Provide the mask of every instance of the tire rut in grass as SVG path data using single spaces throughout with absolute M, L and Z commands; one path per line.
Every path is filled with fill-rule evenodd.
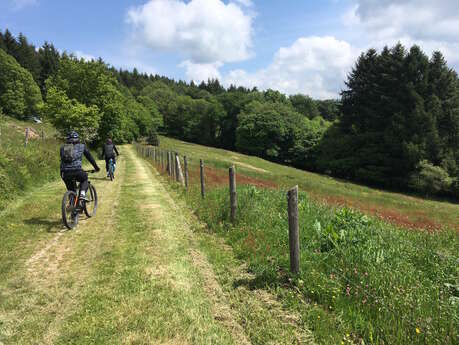
M 136 173 L 136 178 L 138 182 L 148 181 L 142 191 L 148 200 L 139 204 L 139 211 L 152 217 L 158 223 L 158 230 L 151 232 L 156 243 L 163 243 L 163 246 L 155 246 L 151 251 L 151 255 L 157 255 L 157 265 L 150 268 L 149 272 L 154 279 L 164 281 L 173 289 L 186 293 L 198 288 L 209 304 L 213 320 L 227 330 L 235 344 L 251 344 L 245 335 L 242 326 L 238 324 L 232 314 L 231 308 L 224 296 L 210 266 L 205 257 L 194 245 L 193 235 L 176 204 L 144 162 L 135 157 Z M 164 259 L 170 256 L 170 252 L 181 251 L 176 263 L 171 263 Z M 194 271 L 199 277 L 193 276 Z
M 21 288 L 9 292 L 16 295 L 11 302 L 11 307 L 8 311 L 8 318 L 13 321 L 8 326 L 9 330 L 5 340 L 11 339 L 12 342 L 25 344 L 29 343 L 52 344 L 59 333 L 62 321 L 77 305 L 86 281 L 91 274 L 93 264 L 103 247 L 104 239 L 108 236 L 113 226 L 114 215 L 122 179 L 122 175 L 119 182 L 114 183 L 94 181 L 100 195 L 98 212 L 95 217 L 81 222 L 77 228 L 69 231 L 63 231 L 60 224 L 48 230 L 49 238 L 38 242 L 36 251 L 25 261 L 23 270 L 16 272 L 14 280 L 20 282 Z M 49 218 L 56 217 L 55 211 L 50 209 Z M 60 193 L 54 197 L 60 198 Z M 12 283 L 12 288 L 17 284 Z

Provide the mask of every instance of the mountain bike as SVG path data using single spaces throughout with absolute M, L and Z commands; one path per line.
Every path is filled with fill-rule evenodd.
M 68 229 L 72 229 L 76 227 L 78 223 L 78 219 L 80 214 L 84 213 L 88 218 L 93 217 L 96 213 L 98 201 L 96 189 L 88 179 L 89 187 L 86 196 L 86 200 L 80 197 L 80 185 L 78 184 L 77 188 L 74 189 L 77 191 L 70 190 L 66 191 L 62 200 L 62 219 L 64 224 Z M 95 170 L 84 171 L 90 173 L 95 173 Z
M 115 166 L 112 158 L 110 158 L 109 163 L 109 167 L 108 174 L 111 181 L 113 181 L 114 177 Z

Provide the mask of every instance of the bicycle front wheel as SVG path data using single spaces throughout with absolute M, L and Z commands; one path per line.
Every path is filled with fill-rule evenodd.
M 77 208 L 78 204 L 78 198 L 76 193 L 72 191 L 67 191 L 64 195 L 62 202 L 62 219 L 65 226 L 69 229 L 72 229 L 77 226 L 79 213 Z
M 98 201 L 97 194 L 95 187 L 91 184 L 90 183 L 87 194 L 87 199 L 84 204 L 84 211 L 87 217 L 93 217 L 96 213 Z

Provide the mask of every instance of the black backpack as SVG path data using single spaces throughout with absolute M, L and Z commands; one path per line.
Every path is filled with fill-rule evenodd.
M 114 145 L 112 144 L 106 144 L 105 147 L 104 151 L 105 157 L 113 157 L 114 153 Z
M 65 144 L 63 147 L 63 156 L 62 158 L 65 163 L 69 163 L 73 162 L 75 154 L 74 144 Z

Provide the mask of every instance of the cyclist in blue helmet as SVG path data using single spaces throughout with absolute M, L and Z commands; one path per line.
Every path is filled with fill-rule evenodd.
M 68 190 L 76 191 L 76 181 L 80 182 L 80 197 L 85 199 L 88 186 L 88 175 L 82 168 L 82 160 L 83 154 L 93 166 L 96 171 L 101 171 L 85 144 L 81 143 L 78 133 L 74 131 L 71 131 L 66 138 L 66 143 L 60 147 L 60 152 L 61 164 L 60 166 L 61 176 Z

